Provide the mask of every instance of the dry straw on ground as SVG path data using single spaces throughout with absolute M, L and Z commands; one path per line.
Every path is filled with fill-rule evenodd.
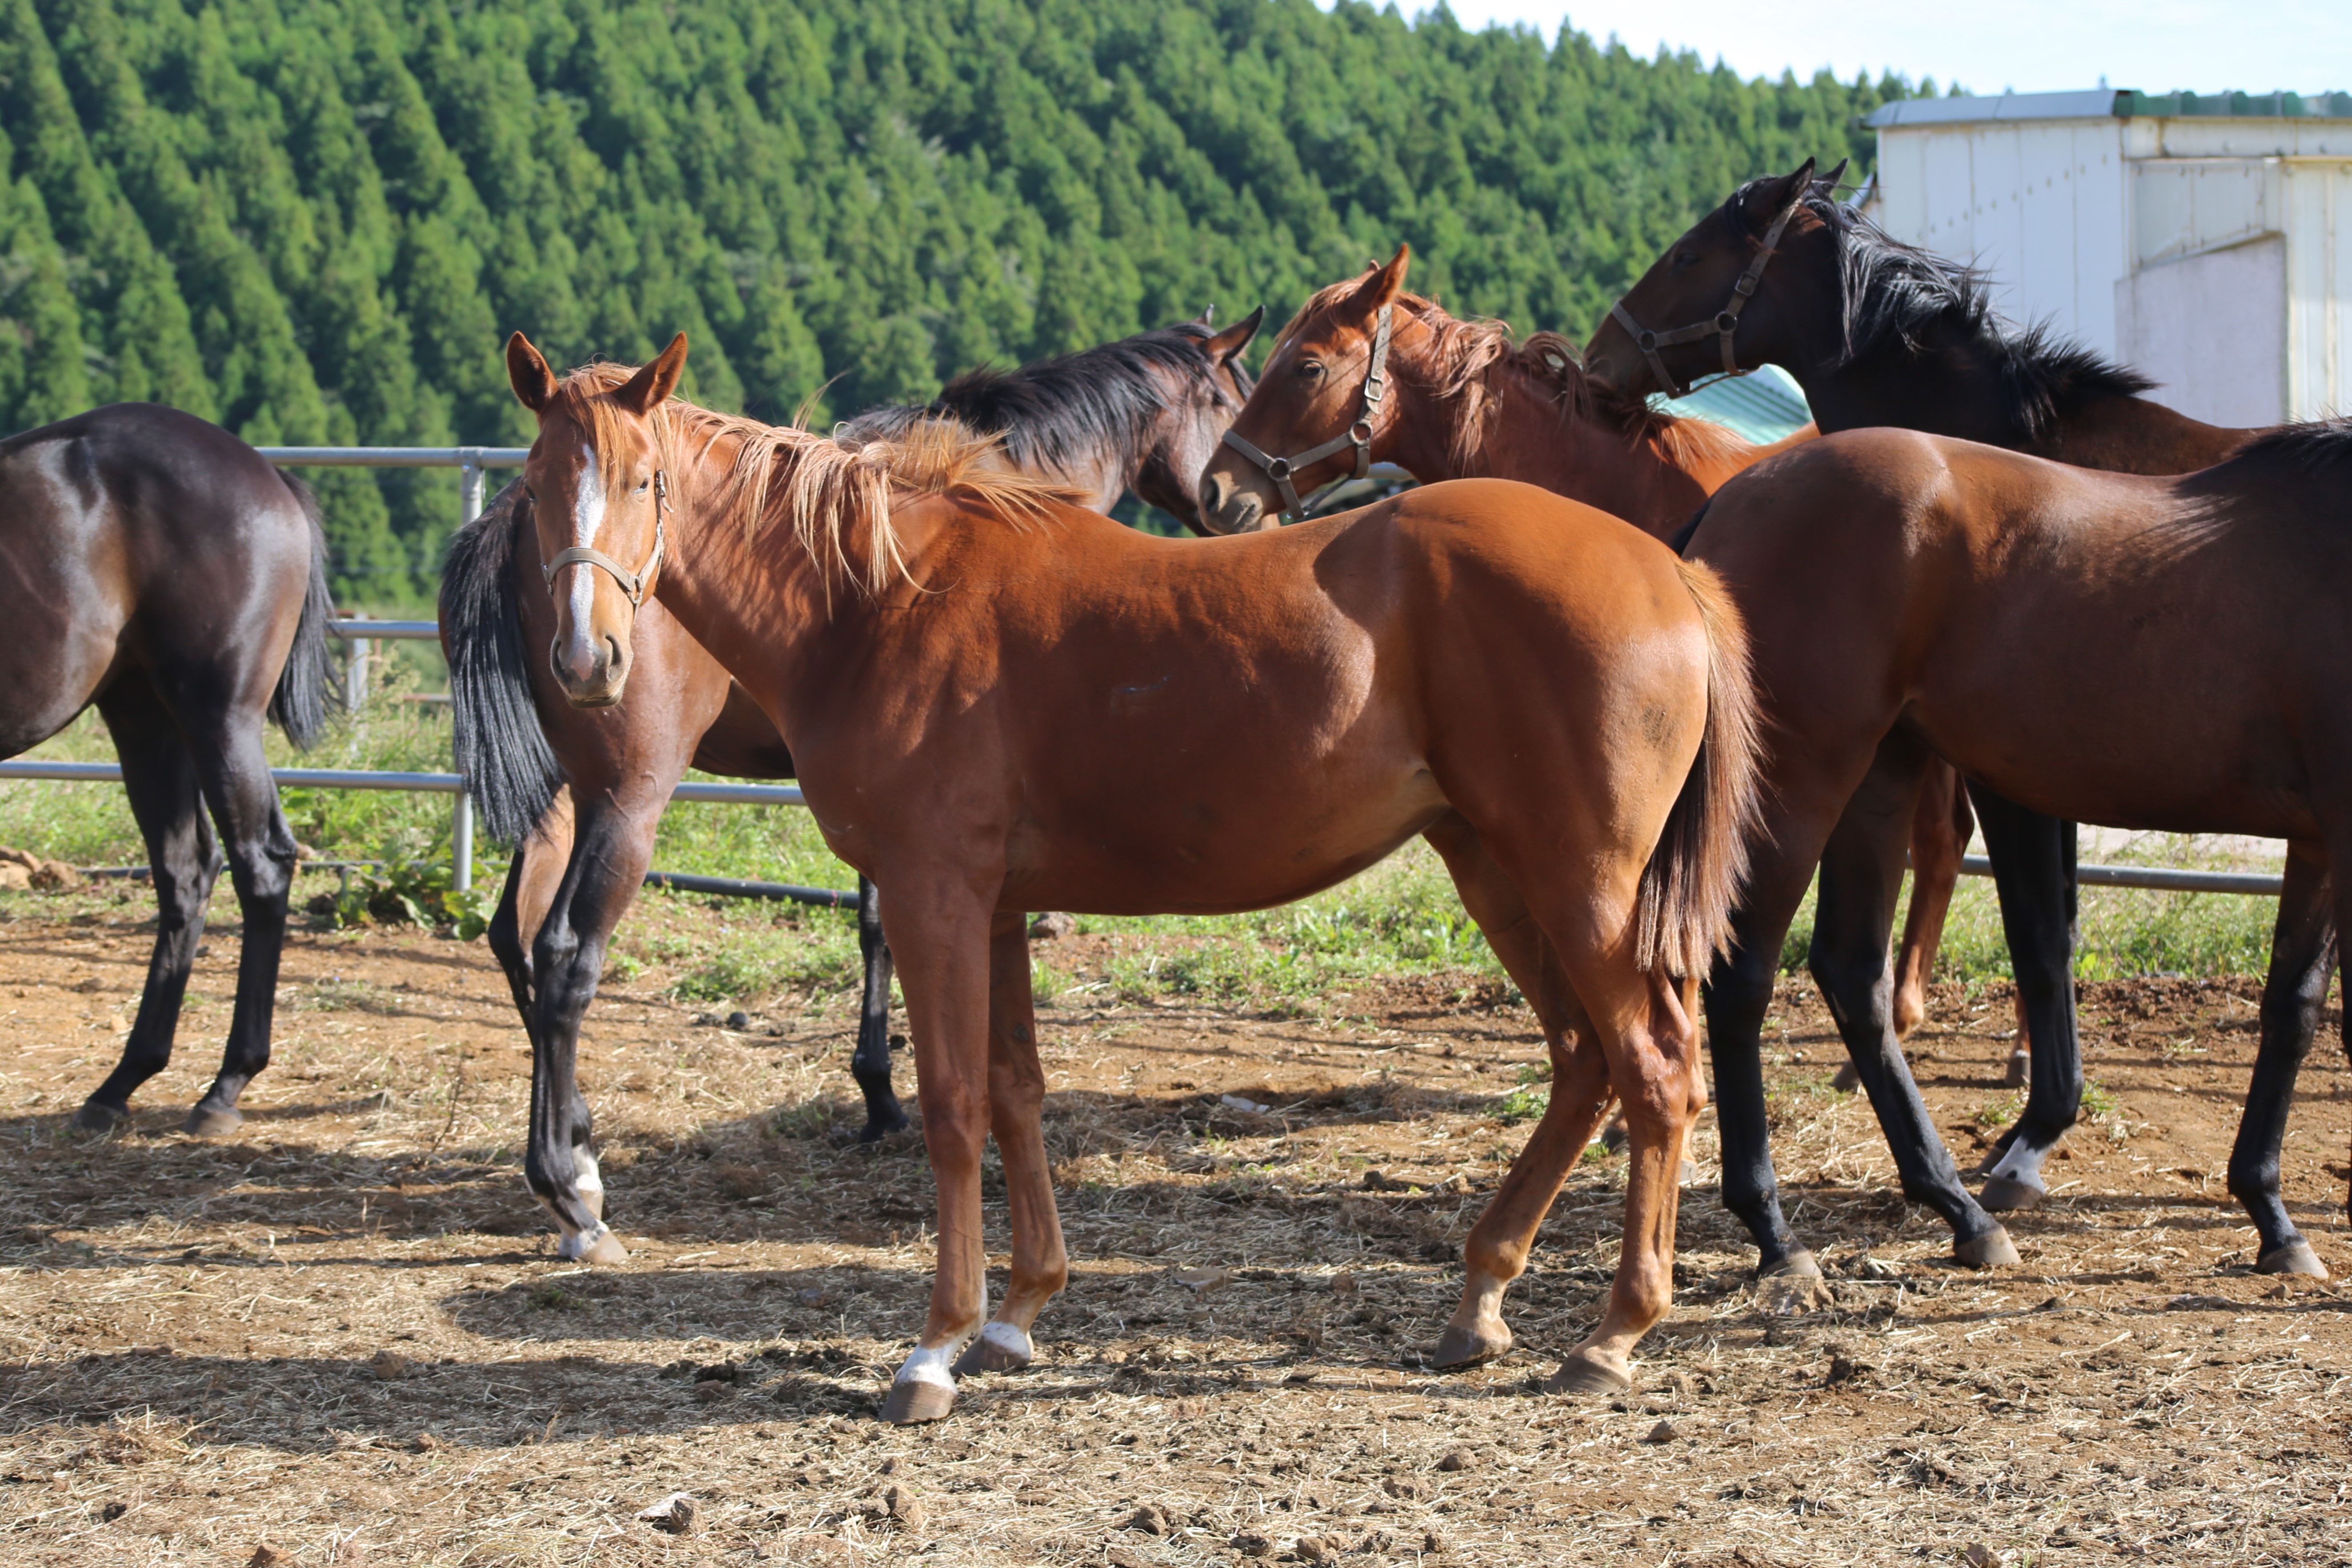
M 1417 1362 L 1452 1301 L 1461 1238 L 1526 1128 L 1500 1119 L 1534 1050 L 1530 1019 L 1469 983 L 1386 986 L 1295 1019 L 1101 1000 L 1081 984 L 1109 938 L 1058 943 L 1053 963 L 1080 978 L 1041 1018 L 1052 1085 L 1048 1131 L 1076 1270 L 1025 1376 L 972 1379 L 953 1419 L 919 1431 L 881 1427 L 870 1413 L 924 1306 L 929 1187 L 917 1142 L 845 1148 L 846 1011 L 774 997 L 731 1032 L 665 1000 L 658 968 L 606 992 L 583 1051 L 629 1266 L 593 1273 L 557 1262 L 519 1178 L 528 1052 L 482 950 L 412 933 L 298 937 L 288 956 L 279 1051 L 239 1139 L 199 1145 L 173 1131 L 226 1023 L 235 940 L 214 935 L 174 1068 L 143 1093 L 136 1132 L 93 1145 L 64 1124 L 114 1053 L 143 965 L 142 904 L 88 900 L 82 921 L 20 917 L 0 934 L 0 1562 L 83 1563 L 1801 1563 L 2344 1561 L 2352 1319 L 2343 1296 L 2249 1274 L 2251 1237 L 2220 1179 L 2254 1036 L 2252 986 L 2148 982 L 2093 988 L 2083 1009 L 2098 1119 L 2071 1135 L 2051 1207 L 2015 1225 L 2026 1265 L 1982 1276 L 1948 1268 L 1937 1225 L 1903 1206 L 1865 1106 L 1826 1088 L 1838 1048 L 1808 990 L 1785 987 L 1769 1042 L 1780 1163 L 1794 1223 L 1824 1257 L 1835 1299 L 1797 1316 L 1761 1312 L 1745 1277 L 1751 1255 L 1714 1200 L 1710 1131 L 1684 1210 L 1677 1312 L 1647 1345 L 1633 1396 L 1579 1404 L 1530 1391 L 1590 1320 L 1613 1257 L 1620 1165 L 1597 1156 L 1575 1173 L 1513 1312 L 1523 1349 L 1493 1368 L 1437 1376 Z M 1916 1057 L 1955 1152 L 1969 1161 L 2001 1112 L 2006 999 L 1946 989 Z M 2288 1196 L 2325 1257 L 2352 1266 L 2341 1220 L 2346 1079 L 2329 1024 L 2288 1144 Z

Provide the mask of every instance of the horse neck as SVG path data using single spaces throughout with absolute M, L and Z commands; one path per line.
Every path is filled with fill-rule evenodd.
M 1695 454 L 1646 431 L 1630 437 L 1601 420 L 1574 413 L 1556 384 L 1507 363 L 1488 371 L 1486 389 L 1495 404 L 1465 472 L 1528 482 L 1611 513 L 1662 538 L 1672 534 L 1721 483 L 1754 459 L 1754 452 Z M 1447 426 L 1447 437 L 1433 444 L 1450 451 L 1452 431 L 1466 415 L 1466 398 Z
M 2014 447 L 2019 442 L 1994 369 L 1976 336 L 1957 321 L 1936 328 L 1916 348 L 1892 337 L 1863 354 L 1841 362 L 1833 349 L 1808 362 L 1783 363 L 1802 387 L 1819 428 L 1824 434 L 1872 426 L 1890 426 Z M 1832 320 L 1802 335 L 1809 342 L 1835 345 L 1843 329 Z
M 2139 475 L 2173 475 L 2202 469 L 2228 458 L 2261 431 L 2210 425 L 2189 417 L 2147 397 L 2103 393 L 2063 413 L 2050 437 L 2025 448 L 2035 455 L 2078 467 Z

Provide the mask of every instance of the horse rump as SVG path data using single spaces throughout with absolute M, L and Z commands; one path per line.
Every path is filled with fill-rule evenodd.
M 523 523 L 524 493 L 520 481 L 508 486 L 453 539 L 440 589 L 439 613 L 451 678 L 454 759 L 491 838 L 520 845 L 545 817 L 566 778 L 542 731 L 531 688 L 512 570 L 515 539 Z
M 1703 973 L 1728 942 L 1730 919 L 1748 869 L 1748 839 L 1760 816 L 1760 718 L 1750 672 L 1745 624 L 1718 576 L 1704 563 L 1677 562 L 1680 577 L 1699 612 L 1708 643 L 1707 710 L 1702 742 L 1641 879 L 1637 907 L 1637 961 L 1644 970 L 1683 976 Z
M 320 506 L 311 487 L 283 468 L 276 470 L 300 509 L 308 523 L 310 550 L 309 576 L 295 637 L 267 712 L 297 749 L 307 750 L 323 734 L 331 706 L 341 704 L 343 688 L 327 645 L 333 608 L 326 574 L 328 552 Z

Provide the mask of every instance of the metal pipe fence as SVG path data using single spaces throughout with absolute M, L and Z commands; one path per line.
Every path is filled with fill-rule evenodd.
M 482 510 L 487 469 L 520 467 L 527 460 L 528 447 L 277 447 L 257 448 L 270 461 L 290 467 L 454 468 L 461 472 L 461 521 L 472 521 Z M 272 770 L 279 785 L 443 793 L 455 796 L 452 828 L 453 882 L 459 889 L 471 887 L 473 813 L 458 773 L 289 768 Z M 2278 897 L 2283 879 L 2275 875 L 2130 866 L 2084 865 L 2076 869 L 2083 886 Z M 365 700 L 367 659 L 376 641 L 439 639 L 436 621 L 340 617 L 330 627 L 351 648 L 346 675 L 347 705 L 356 711 Z M 656 871 L 647 874 L 646 884 L 733 896 L 793 900 L 856 909 L 856 893 Z M 798 785 L 688 782 L 674 790 L 672 802 L 804 805 Z M 0 762 L 0 780 L 121 781 L 117 763 Z M 1360 488 L 1363 495 L 1414 482 L 1402 469 L 1385 464 L 1375 467 L 1364 479 L 1333 492 L 1336 500 Z M 1971 856 L 1963 858 L 1962 875 L 1991 876 L 1989 859 Z

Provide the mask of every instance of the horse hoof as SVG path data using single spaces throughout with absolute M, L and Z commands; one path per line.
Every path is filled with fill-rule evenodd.
M 1849 1060 L 1839 1068 L 1832 1081 L 1832 1090 L 1843 1093 L 1850 1093 L 1861 1088 L 1861 1079 L 1857 1068 Z
M 184 1130 L 190 1135 L 207 1138 L 226 1136 L 240 1128 L 245 1120 L 241 1111 L 234 1107 L 207 1107 L 201 1102 L 190 1110 Z
M 1835 1304 L 1834 1290 L 1822 1275 L 1817 1262 L 1809 1250 L 1799 1248 L 1773 1268 L 1759 1271 L 1756 1290 L 1757 1306 L 1768 1314 L 1794 1315 Z
M 887 1117 L 870 1114 L 866 1125 L 856 1134 L 855 1142 L 861 1144 L 878 1142 L 910 1127 L 912 1121 L 901 1110 L 894 1110 L 893 1115 Z
M 894 1425 L 923 1424 L 942 1419 L 950 1413 L 955 1396 L 953 1389 L 928 1381 L 906 1381 L 894 1384 L 881 1409 L 881 1419 Z
M 2014 1051 L 2008 1059 L 2004 1079 L 2004 1087 L 2020 1088 L 2028 1086 L 2030 1079 L 2030 1053 L 2023 1051 Z
M 951 1375 L 959 1377 L 975 1372 L 997 1373 L 1021 1371 L 1030 1364 L 1034 1352 L 1028 1334 L 1009 1323 L 991 1322 L 984 1327 L 982 1333 L 967 1347 L 950 1368 Z
M 1970 1268 L 1982 1268 L 2019 1264 L 2021 1259 L 2006 1229 L 1997 1225 L 1985 1235 L 1968 1240 L 1955 1240 L 1954 1256 L 1957 1261 Z
M 1508 1352 L 1514 1342 L 1509 1329 L 1497 1324 L 1494 1330 L 1466 1329 L 1448 1323 L 1432 1357 L 1433 1365 L 1442 1369 L 1462 1368 L 1490 1362 Z
M 1613 1363 L 1587 1348 L 1570 1352 L 1544 1386 L 1546 1393 L 1555 1394 L 1613 1394 L 1630 1391 L 1632 1384 L 1629 1367 Z
M 558 1245 L 558 1257 L 567 1261 L 577 1261 L 597 1266 L 614 1266 L 625 1262 L 629 1255 L 626 1248 L 608 1228 L 602 1228 L 593 1236 L 566 1234 Z
M 2330 1278 L 2329 1270 L 2305 1239 L 2298 1237 L 2294 1241 L 2263 1253 L 2255 1265 L 2256 1273 L 2302 1275 L 2324 1280 Z
M 127 1106 L 111 1106 L 92 1099 L 86 1101 L 73 1118 L 72 1125 L 79 1130 L 95 1132 L 110 1132 L 130 1125 L 131 1119 Z
M 1999 1212 L 2028 1211 L 2038 1207 L 2048 1196 L 2046 1189 L 2007 1176 L 1993 1176 L 1986 1183 L 1979 1198 L 1980 1205 L 1989 1211 Z
M 1627 1145 L 1630 1138 L 1629 1129 L 1621 1118 L 1612 1121 L 1600 1136 L 1599 1142 L 1606 1153 L 1614 1154 L 1622 1152 Z

